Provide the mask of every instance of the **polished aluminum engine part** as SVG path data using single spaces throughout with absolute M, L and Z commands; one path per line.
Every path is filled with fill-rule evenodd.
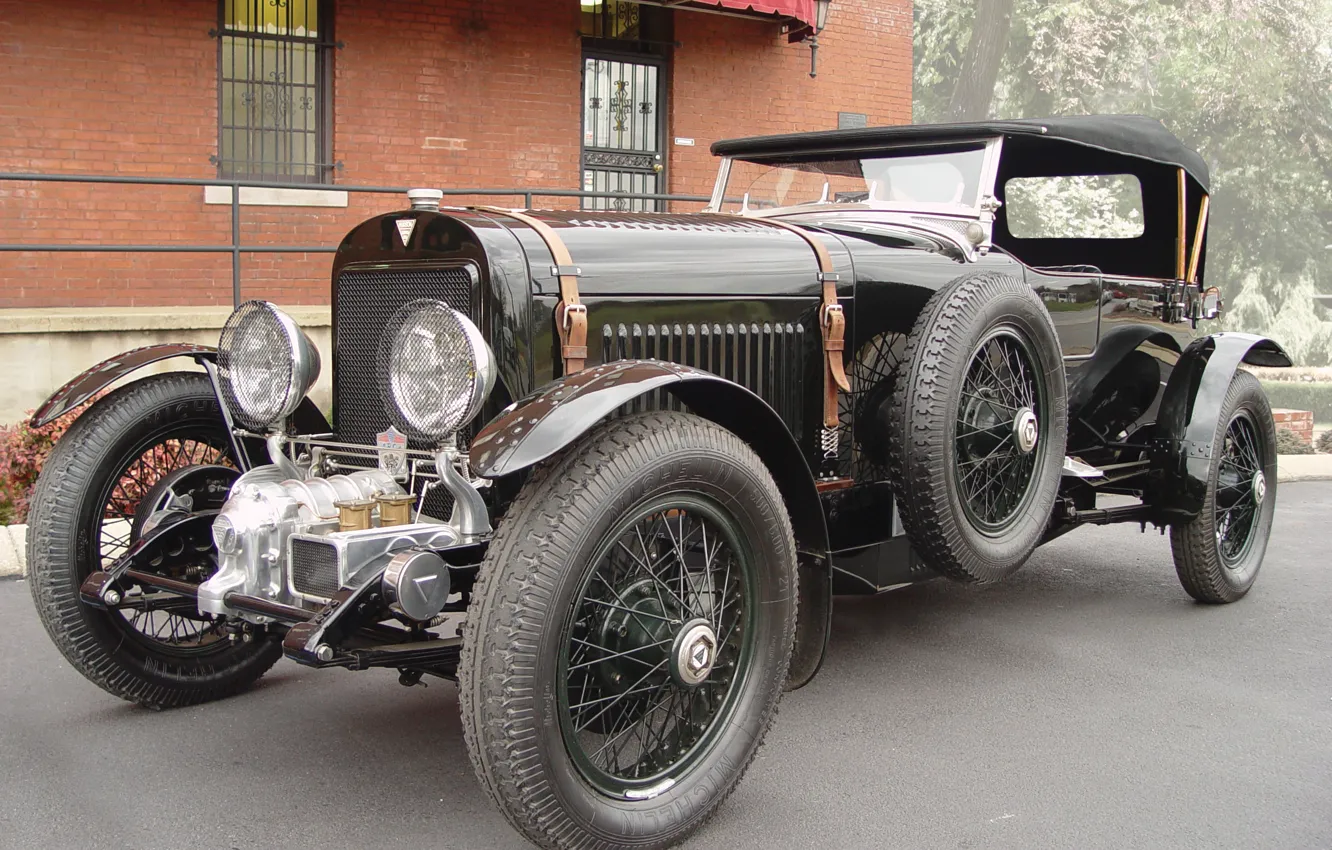
M 412 549 L 397 553 L 391 558 L 382 578 L 382 589 L 386 600 L 392 609 L 411 619 L 422 622 L 430 620 L 444 608 L 451 590 L 448 566 L 438 554 L 429 550 Z
M 289 535 L 286 561 L 290 566 L 288 591 L 294 596 L 315 601 L 325 601 L 340 588 L 357 586 L 378 570 L 383 569 L 394 554 L 414 548 L 441 550 L 457 545 L 460 541 L 458 533 L 451 526 L 435 523 L 412 524 L 345 532 L 315 533 L 297 532 Z
M 198 611 L 217 615 L 232 614 L 223 602 L 227 593 L 233 592 L 290 603 L 295 600 L 288 591 L 284 568 L 288 537 L 295 531 L 335 529 L 338 512 L 334 502 L 349 499 L 372 499 L 379 494 L 402 494 L 404 489 L 388 474 L 380 470 L 361 470 L 350 474 L 303 480 L 276 480 L 283 471 L 274 465 L 247 471 L 233 485 L 230 496 L 214 522 L 213 535 L 218 551 L 218 571 L 199 587 Z

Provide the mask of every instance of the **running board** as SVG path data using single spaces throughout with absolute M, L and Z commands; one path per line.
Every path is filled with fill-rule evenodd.
M 1099 478 L 1104 476 L 1104 472 L 1098 468 L 1066 455 L 1063 462 L 1062 475 L 1065 477 L 1072 477 L 1084 479 L 1095 478 Z

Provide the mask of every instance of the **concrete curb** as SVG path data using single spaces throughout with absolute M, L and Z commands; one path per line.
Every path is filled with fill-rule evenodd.
M 1314 455 L 1278 455 L 1278 482 L 1285 482 L 1324 480 L 1332 480 L 1332 454 L 1318 454 Z
M 1332 455 L 1278 455 L 1278 481 L 1282 483 L 1303 481 L 1332 480 Z M 0 577 L 21 577 L 26 575 L 26 525 L 0 526 Z
M 26 540 L 27 524 L 7 526 L 0 526 L 0 577 L 19 577 L 26 574 Z

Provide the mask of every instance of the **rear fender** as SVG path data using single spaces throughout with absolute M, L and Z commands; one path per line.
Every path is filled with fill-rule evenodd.
M 663 361 L 623 360 L 595 367 L 561 378 L 513 405 L 485 426 L 471 443 L 469 460 L 475 473 L 486 478 L 498 478 L 527 469 L 563 450 L 620 407 L 659 389 L 671 393 L 694 413 L 732 431 L 746 441 L 762 458 L 780 489 L 791 520 L 800 557 L 800 614 L 789 682 L 791 687 L 799 687 L 812 679 L 823 659 L 831 616 L 831 575 L 825 519 L 810 469 L 796 441 L 778 414 L 762 399 L 744 387 L 705 371 Z
M 29 421 L 30 427 L 37 428 L 79 408 L 111 384 L 151 364 L 177 357 L 188 357 L 204 367 L 217 390 L 215 367 L 217 356 L 217 347 L 188 343 L 165 343 L 133 349 L 99 363 L 76 376 L 51 395 L 34 413 Z M 316 405 L 307 396 L 290 419 L 290 425 L 296 433 L 306 434 L 327 433 L 332 430 L 326 418 Z M 251 467 L 251 457 L 266 458 L 266 449 L 261 440 L 235 438 L 236 452 L 243 470 Z M 218 402 L 223 410 L 227 410 L 225 399 L 218 392 Z
M 1153 457 L 1166 474 L 1160 490 L 1151 500 L 1165 522 L 1187 522 L 1198 516 L 1205 496 L 1217 425 L 1229 386 L 1241 363 L 1270 367 L 1290 367 L 1293 361 L 1278 343 L 1265 337 L 1245 333 L 1225 332 L 1198 338 L 1186 348 L 1171 374 L 1160 406 L 1153 444 Z
M 1069 388 L 1069 418 L 1072 422 L 1086 405 L 1095 398 L 1102 383 L 1128 355 L 1148 342 L 1181 354 L 1179 344 L 1174 337 L 1164 331 L 1150 325 L 1129 325 L 1115 329 L 1103 337 L 1089 361 L 1077 374 Z

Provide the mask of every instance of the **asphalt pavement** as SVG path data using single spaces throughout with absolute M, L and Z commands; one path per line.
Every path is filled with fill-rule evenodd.
M 1262 575 L 1247 599 L 1225 608 L 1195 605 L 1176 584 L 1166 538 L 1128 526 L 1082 529 L 1039 551 L 1028 566 L 1006 583 L 974 589 L 938 581 L 877 598 L 839 598 L 830 657 L 814 684 L 788 696 L 758 760 L 720 813 L 688 846 L 699 848 L 1209 848 L 1332 849 L 1332 483 L 1282 484 L 1276 526 Z M 482 795 L 466 759 L 453 684 L 403 689 L 390 672 L 316 672 L 283 662 L 247 695 L 202 707 L 157 713 L 124 704 L 82 680 L 59 656 L 36 620 L 25 583 L 8 579 L 0 590 L 0 848 L 516 848 L 524 846 Z

